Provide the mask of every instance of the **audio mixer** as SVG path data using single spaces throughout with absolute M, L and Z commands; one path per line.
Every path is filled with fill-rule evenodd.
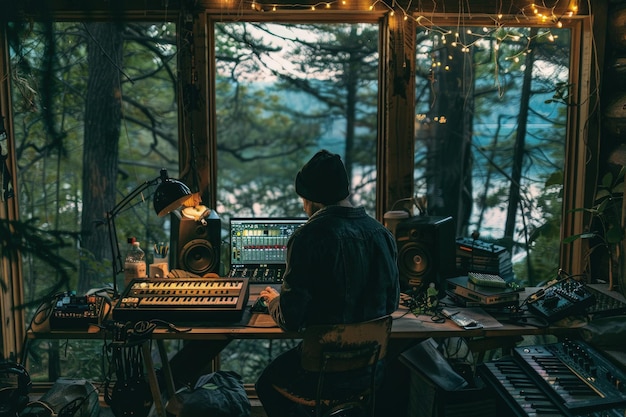
M 542 317 L 549 321 L 556 321 L 573 314 L 583 313 L 586 308 L 594 304 L 594 294 L 587 287 L 584 283 L 570 277 L 568 277 L 554 282 L 554 283 L 540 290 L 528 297 L 528 308 L 532 313 Z

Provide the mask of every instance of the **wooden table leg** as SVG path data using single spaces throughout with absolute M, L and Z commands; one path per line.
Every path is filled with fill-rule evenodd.
M 169 360 L 164 342 L 165 341 L 161 339 L 157 339 L 156 342 L 162 365 L 163 377 L 164 375 L 167 393 L 169 399 L 173 398 L 175 394 L 175 388 L 172 371 L 170 365 Z
M 156 413 L 158 417 L 167 417 L 166 414 L 154 366 L 151 355 L 151 341 L 147 341 L 142 344 L 142 349 L 144 364 L 146 368 L 147 375 L 150 388 Z

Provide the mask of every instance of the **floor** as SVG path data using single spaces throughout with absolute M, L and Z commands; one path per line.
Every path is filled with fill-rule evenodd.
M 252 398 L 251 403 L 251 412 L 250 417 L 267 417 L 262 406 L 258 400 Z M 100 416 L 98 417 L 115 417 L 114 413 L 111 410 L 105 403 L 101 403 Z M 157 417 L 154 408 L 152 408 L 149 417 Z M 168 417 L 172 417 L 170 414 Z
M 251 407 L 251 412 L 250 417 L 267 417 L 267 416 L 260 402 L 255 398 L 250 399 Z M 106 403 L 101 394 L 100 401 L 100 408 L 99 417 L 116 417 L 111 408 Z M 32 404 L 38 402 L 40 398 L 43 394 L 39 393 L 31 393 L 29 396 L 29 400 Z M 20 416 L 27 417 L 40 417 L 42 414 L 37 411 L 37 415 L 32 414 L 27 407 L 24 411 L 24 413 L 20 413 Z M 148 416 L 149 417 L 158 417 L 155 408 L 152 407 Z M 175 415 L 168 413 L 167 417 L 176 417 Z M 93 416 L 80 416 L 83 417 L 97 417 L 92 415 Z M 71 393 L 67 396 L 72 397 Z
M 252 408 L 251 417 L 267 417 L 267 416 L 262 406 L 258 400 L 255 400 L 251 402 Z

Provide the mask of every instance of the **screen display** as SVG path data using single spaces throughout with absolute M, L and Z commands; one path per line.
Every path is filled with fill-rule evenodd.
M 306 222 L 307 218 L 232 218 L 230 222 L 231 256 L 231 265 L 237 265 L 282 264 L 286 263 L 286 254 L 287 242 L 296 229 Z

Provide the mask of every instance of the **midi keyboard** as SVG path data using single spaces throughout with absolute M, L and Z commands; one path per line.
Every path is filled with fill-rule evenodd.
M 236 279 L 232 278 L 187 278 L 165 279 L 138 279 L 131 281 L 119 299 L 113 311 L 113 319 L 119 321 L 147 321 L 156 319 L 176 323 L 200 323 L 233 322 L 241 320 L 248 301 L 249 293 L 249 284 L 247 279 L 243 278 Z
M 594 348 L 582 341 L 567 340 L 551 344 L 514 347 L 513 355 L 493 362 L 482 363 L 478 367 L 478 373 L 485 382 L 494 389 L 502 403 L 498 407 L 498 415 L 522 417 L 550 416 L 567 417 L 623 417 L 626 412 L 626 393 L 623 385 L 626 380 L 626 374 Z

